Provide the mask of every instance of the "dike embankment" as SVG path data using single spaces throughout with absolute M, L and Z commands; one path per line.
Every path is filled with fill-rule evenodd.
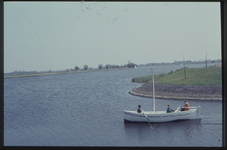
M 162 99 L 166 99 L 193 100 L 216 100 L 222 100 L 222 85 L 180 85 L 160 84 L 155 84 L 155 98 Z M 132 89 L 129 93 L 136 96 L 147 97 L 153 97 L 153 83 L 148 83 L 150 84 L 144 84 L 140 87 Z

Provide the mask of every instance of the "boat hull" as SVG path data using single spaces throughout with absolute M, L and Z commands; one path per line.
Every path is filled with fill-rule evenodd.
M 195 108 L 197 109 L 191 109 L 188 111 L 179 111 L 181 110 L 171 113 L 166 113 L 166 111 L 158 111 L 154 113 L 153 111 L 145 111 L 142 113 L 137 113 L 136 111 L 132 111 L 126 110 L 124 112 L 124 121 L 126 122 L 130 121 L 131 122 L 148 122 L 148 121 L 144 114 L 145 113 L 147 116 L 150 122 L 166 122 L 178 120 L 198 119 L 201 119 L 200 111 L 199 108 Z

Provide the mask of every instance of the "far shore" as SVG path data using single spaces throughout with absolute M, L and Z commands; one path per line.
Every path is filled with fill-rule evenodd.
M 99 69 L 86 70 L 70 71 L 63 71 L 47 72 L 39 72 L 30 74 L 28 73 L 29 74 L 23 73 L 25 74 L 17 73 L 19 74 L 15 73 L 11 73 L 11 75 L 4 75 L 4 79 L 11 78 L 29 77 L 41 76 L 46 75 L 54 75 L 63 74 L 78 73 L 91 72 L 106 71 L 114 70 L 127 69 L 135 69 L 133 68 L 123 67 L 125 68 L 119 68 L 107 69 L 103 69 L 99 70 Z

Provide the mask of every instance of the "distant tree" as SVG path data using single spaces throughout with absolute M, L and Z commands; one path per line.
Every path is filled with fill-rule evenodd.
M 108 65 L 107 63 L 105 66 L 106 69 L 109 69 L 110 67 L 109 63 Z
M 87 70 L 88 69 L 88 65 L 84 65 L 84 70 Z
M 115 65 L 110 65 L 110 68 L 115 68 Z
M 121 67 L 127 67 L 127 64 L 126 64 Z
M 134 69 L 135 65 L 134 63 L 130 63 L 126 65 L 128 66 L 126 67 L 130 68 L 133 67 Z
M 99 64 L 98 68 L 101 70 L 103 67 L 103 65 L 101 64 Z
M 75 68 L 76 71 L 80 69 L 77 65 Z

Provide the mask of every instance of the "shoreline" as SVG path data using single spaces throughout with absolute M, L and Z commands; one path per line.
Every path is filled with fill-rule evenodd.
M 155 87 L 155 98 L 161 99 L 165 99 L 184 100 L 194 100 L 213 101 L 222 101 L 222 85 L 176 85 L 160 84 L 156 84 Z M 153 83 L 148 83 L 150 84 L 143 84 L 142 86 L 135 88 L 133 88 L 130 92 L 129 90 L 129 94 L 136 96 L 151 98 L 153 97 Z
M 4 75 L 4 79 L 16 78 L 27 77 L 43 76 L 46 75 L 54 75 L 65 74 L 78 73 L 93 72 L 105 71 L 118 70 L 131 69 L 135 69 L 133 68 L 127 68 L 123 67 L 125 68 L 119 68 L 109 69 L 93 70 L 88 70 L 72 71 L 67 71 L 51 72 L 38 73 L 30 74 L 16 74 L 16 73 L 13 75 L 7 75 L 9 76 Z
M 46 72 L 39 72 L 31 74 L 30 73 L 26 74 L 25 72 L 24 74 L 18 73 L 20 74 L 14 73 L 6 73 L 7 74 L 12 74 L 10 75 L 5 75 L 5 74 L 4 72 L 4 79 L 16 78 L 25 77 L 32 77 L 46 75 L 50 75 L 65 74 L 75 73 L 90 72 L 106 71 L 114 70 L 118 70 L 131 69 L 135 69 L 133 68 L 123 67 L 121 68 L 114 68 L 108 69 L 102 68 L 101 70 L 97 69 L 87 70 L 69 71 L 62 71 Z M 210 67 L 221 67 L 221 64 L 215 64 L 217 65 L 209 66 Z M 164 67 L 166 65 L 177 65 L 175 64 L 164 64 Z M 202 64 L 200 63 L 189 63 L 192 64 Z M 163 66 L 163 65 L 157 65 L 159 66 Z M 148 67 L 146 66 L 141 66 L 144 67 Z

